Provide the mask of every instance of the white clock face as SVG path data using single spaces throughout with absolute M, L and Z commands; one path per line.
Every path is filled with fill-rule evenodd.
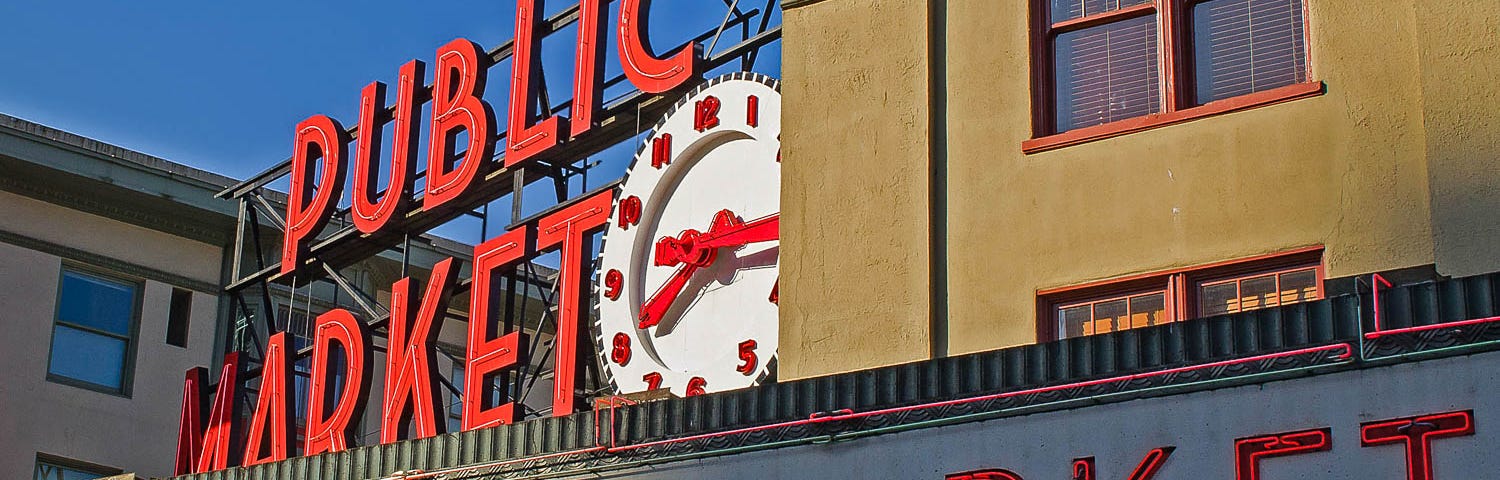
M 593 330 L 607 375 L 620 394 L 666 388 L 680 397 L 755 386 L 773 373 L 778 341 L 778 313 L 774 295 L 778 280 L 780 171 L 779 142 L 781 106 L 778 81 L 755 73 L 734 73 L 705 82 L 676 105 L 649 135 L 622 182 L 600 254 L 596 295 L 598 314 Z

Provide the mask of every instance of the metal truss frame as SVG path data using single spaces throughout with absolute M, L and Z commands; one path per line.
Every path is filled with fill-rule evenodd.
M 649 94 L 633 89 L 604 103 L 596 131 L 587 137 L 561 146 L 555 158 L 578 159 L 568 163 L 531 162 L 516 168 L 499 167 L 504 148 L 497 150 L 466 195 L 428 212 L 413 206 L 413 213 L 393 219 L 387 233 L 364 235 L 352 225 L 350 208 L 339 209 L 327 228 L 310 240 L 309 260 L 290 275 L 280 275 L 280 263 L 275 258 L 286 223 L 281 216 L 286 197 L 268 186 L 290 175 L 291 158 L 215 195 L 239 203 L 229 284 L 223 288 L 232 305 L 225 348 L 242 353 L 240 401 L 252 412 L 265 346 L 270 336 L 289 329 L 276 320 L 277 299 L 287 299 L 294 305 L 302 294 L 309 307 L 347 307 L 366 322 L 373 337 L 386 338 L 390 311 L 342 273 L 345 268 L 378 255 L 401 260 L 401 276 L 407 276 L 413 260 L 413 241 L 431 242 L 424 232 L 462 216 L 479 219 L 483 237 L 495 223 L 488 205 L 510 194 L 512 204 L 507 221 L 501 222 L 509 230 L 588 196 L 569 196 L 571 182 L 580 180 L 587 189 L 591 155 L 632 140 L 672 105 L 678 92 Z M 540 379 L 551 375 L 547 362 L 554 353 L 554 343 L 534 334 L 555 324 L 559 275 L 529 261 L 505 276 L 504 331 L 524 331 L 532 340 L 525 348 L 532 363 L 497 383 L 519 406 Z M 779 9 L 779 0 L 765 0 L 761 9 L 740 9 L 741 0 L 722 0 L 726 13 L 715 29 L 696 35 L 691 41 L 708 45 L 700 61 L 707 72 L 739 62 L 739 70 L 753 70 L 763 49 L 781 40 L 781 26 L 771 24 Z M 546 180 L 553 184 L 556 200 L 539 213 L 522 218 L 525 187 Z M 535 32 L 537 43 L 579 21 L 580 5 L 574 4 L 540 23 Z M 544 80 L 538 79 L 538 110 L 555 116 L 571 108 L 571 100 L 553 104 Z M 589 374 L 582 380 L 587 396 L 602 394 L 609 385 L 601 380 L 598 362 L 585 362 Z M 513 39 L 486 51 L 494 65 L 513 56 Z M 741 41 L 716 51 L 726 32 L 737 28 Z M 623 74 L 605 80 L 602 91 L 630 84 Z M 437 382 L 456 397 L 464 393 L 450 379 L 440 375 Z M 293 360 L 311 359 L 311 345 L 295 350 Z M 332 287 L 332 298 L 315 298 L 314 287 Z M 453 294 L 467 293 L 472 279 L 460 279 Z M 543 416 L 551 412 L 524 407 L 524 418 Z M 528 299 L 540 302 L 545 308 L 527 310 Z M 441 348 L 440 354 L 460 363 L 463 359 Z M 618 178 L 593 191 L 616 187 Z M 418 172 L 413 182 L 423 181 L 426 172 Z M 504 143 L 505 131 L 492 140 Z M 537 65 L 538 74 L 545 78 L 543 66 Z M 678 51 L 684 44 L 664 51 Z M 292 372 L 302 378 L 306 372 Z

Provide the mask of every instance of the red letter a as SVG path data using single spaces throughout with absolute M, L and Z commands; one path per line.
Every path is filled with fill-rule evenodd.
M 289 351 L 288 333 L 282 332 L 271 336 L 267 344 L 262 368 L 260 389 L 256 410 L 252 418 L 243 464 L 247 466 L 287 459 L 294 434 L 293 401 L 288 384 L 288 377 L 292 369 L 292 357 L 295 353 Z M 268 454 L 262 455 L 263 449 L 269 450 Z
M 404 278 L 394 283 L 392 292 L 381 429 L 381 443 L 390 443 L 404 439 L 423 438 L 437 435 L 445 424 L 437 421 L 441 414 L 437 384 L 432 381 L 438 374 L 432 356 L 441 323 L 440 312 L 445 311 L 454 281 L 454 259 L 448 258 L 434 265 L 425 294 L 417 311 L 411 311 L 411 298 L 415 292 L 410 278 Z
M 347 450 L 347 437 L 356 434 L 357 424 L 351 420 L 360 418 L 371 382 L 365 367 L 369 355 L 369 334 L 364 324 L 345 309 L 334 309 L 317 317 L 310 375 L 304 455 Z M 326 396 L 332 392 L 332 386 L 328 384 L 332 375 L 331 355 L 335 342 L 342 348 L 345 367 L 343 378 L 342 393 L 325 419 Z
M 236 463 L 230 452 L 234 450 L 233 424 L 239 419 L 238 403 L 236 399 L 239 352 L 232 352 L 225 355 L 218 388 L 209 415 L 206 430 L 200 429 L 200 416 L 203 411 L 203 391 L 207 386 L 207 368 L 199 367 L 188 370 L 186 375 L 174 471 L 174 475 L 183 475 L 224 469 Z

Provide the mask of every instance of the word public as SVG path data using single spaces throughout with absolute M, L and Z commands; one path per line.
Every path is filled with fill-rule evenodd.
M 431 214 L 437 206 L 472 208 L 479 178 L 501 142 L 492 107 L 482 98 L 492 58 L 471 40 L 457 39 L 436 50 L 432 86 L 424 86 L 426 63 L 414 59 L 399 68 L 394 107 L 386 109 L 386 84 L 372 81 L 361 93 L 357 140 L 330 116 L 314 115 L 296 125 L 280 275 L 311 266 L 307 259 L 309 241 L 331 221 L 349 175 L 349 143 L 354 143 L 350 205 L 354 228 L 369 235 L 394 227 L 393 220 Z M 553 415 L 572 414 L 580 403 L 574 392 L 580 353 L 580 317 L 587 236 L 605 226 L 614 200 L 607 190 L 484 242 L 474 249 L 464 392 L 486 392 L 485 381 L 520 365 L 524 337 L 519 331 L 498 336 L 490 327 L 491 282 L 495 272 L 541 253 L 561 250 Z M 295 353 L 285 332 L 272 335 L 265 348 L 257 401 L 247 433 L 235 431 L 241 357 L 237 351 L 226 355 L 216 391 L 210 393 L 206 368 L 189 369 L 185 379 L 175 472 L 188 474 L 287 459 L 296 433 L 290 381 Z M 529 107 L 537 103 L 539 0 L 518 0 L 507 123 L 502 167 L 515 167 L 543 157 L 568 142 L 590 135 L 599 125 L 609 0 L 580 1 L 573 99 L 569 114 L 542 118 Z M 436 264 L 422 292 L 406 277 L 393 284 L 381 416 L 381 443 L 434 436 L 444 428 L 433 359 L 438 322 L 456 283 L 457 261 L 451 257 Z M 370 390 L 371 341 L 368 326 L 346 310 L 335 309 L 316 317 L 302 455 L 346 450 Z M 647 0 L 620 0 L 616 43 L 623 72 L 636 88 L 648 94 L 666 93 L 701 77 L 700 48 L 695 42 L 661 58 L 649 52 L 645 16 Z M 462 396 L 462 429 L 466 431 L 515 422 L 515 405 L 491 392 Z M 420 206 L 414 197 L 421 110 L 429 102 L 427 165 Z M 378 185 L 383 128 L 389 124 L 393 130 L 385 185 Z M 337 349 L 343 361 L 331 363 Z

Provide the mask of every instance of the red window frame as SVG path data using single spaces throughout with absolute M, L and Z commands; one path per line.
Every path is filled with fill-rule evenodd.
M 1196 105 L 1191 102 L 1187 71 L 1190 61 L 1187 46 L 1191 33 L 1187 24 L 1188 11 L 1192 5 L 1204 0 L 1153 0 L 1148 3 L 1057 22 L 1051 22 L 1051 0 L 1032 0 L 1031 19 L 1032 114 L 1033 138 L 1021 142 L 1023 154 L 1036 153 L 1162 127 L 1207 117 L 1321 95 L 1326 89 L 1322 81 L 1312 80 L 1311 42 L 1304 39 L 1309 81 Z M 1151 14 L 1157 17 L 1158 64 L 1162 95 L 1161 112 L 1060 132 L 1054 132 L 1055 116 L 1053 101 L 1055 94 L 1053 41 L 1059 34 Z M 1303 36 L 1308 37 L 1307 17 L 1307 0 L 1303 0 Z
M 1310 268 L 1315 271 L 1317 294 L 1304 302 L 1326 298 L 1323 246 L 1312 246 L 1292 250 L 1189 267 L 1165 270 L 1082 284 L 1037 291 L 1037 342 L 1046 342 L 1064 338 L 1064 327 L 1058 313 L 1060 308 L 1142 294 L 1165 291 L 1165 324 L 1200 317 L 1199 290 L 1201 286 L 1261 276 L 1274 273 L 1278 275 Z

